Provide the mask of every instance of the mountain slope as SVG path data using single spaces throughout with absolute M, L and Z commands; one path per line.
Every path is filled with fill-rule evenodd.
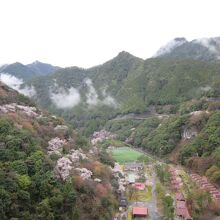
M 59 67 L 53 66 L 49 64 L 44 63 L 37 61 L 27 65 L 23 65 L 22 63 L 17 62 L 12 64 L 4 65 L 1 67 L 0 68 L 0 73 L 6 73 L 16 77 L 25 81 L 32 79 L 34 77 L 38 76 L 51 74 L 55 72 L 55 71 L 59 69 Z
M 62 119 L 41 110 L 32 105 L 28 98 L 21 99 L 18 93 L 0 82 L 0 167 L 0 219 L 4 220 L 11 219 L 37 219 L 41 220 L 46 219 L 52 219 L 57 220 L 61 219 L 72 220 L 77 220 L 81 219 L 90 220 L 104 219 L 108 220 L 112 219 L 116 205 L 114 193 L 114 189 L 111 185 L 115 180 L 108 166 L 100 162 L 101 157 L 105 155 L 104 159 L 111 163 L 111 158 L 104 152 L 89 146 L 88 142 L 69 126 L 65 125 Z
M 18 62 L 8 65 L 1 69 L 1 72 L 7 73 L 11 75 L 18 77 L 16 78 L 22 78 L 20 79 L 26 80 L 30 79 L 38 75 L 37 74 L 37 73 L 29 68 L 25 65 L 22 64 Z
M 177 109 L 182 102 L 196 98 L 200 98 L 204 96 L 220 96 L 219 86 L 220 80 L 220 64 L 205 61 L 184 59 L 164 58 L 154 58 L 144 61 L 125 52 L 121 52 L 118 56 L 102 65 L 88 69 L 84 69 L 76 67 L 61 69 L 54 74 L 36 79 L 31 82 L 36 91 L 35 99 L 37 103 L 55 113 L 60 114 L 76 126 L 83 128 L 88 121 L 92 119 L 97 120 L 93 124 L 93 129 L 98 128 L 100 123 L 103 124 L 107 120 L 115 116 L 116 114 L 134 112 L 139 113 L 148 111 L 151 105 L 174 105 Z
M 159 50 L 156 54 L 155 57 L 167 57 L 176 58 L 189 59 L 193 59 L 207 61 L 218 61 L 220 57 L 220 37 L 215 37 L 217 38 L 206 38 L 198 39 L 190 41 L 187 41 L 183 38 L 177 38 L 170 42 Z
M 31 70 L 39 75 L 46 75 L 54 73 L 54 72 L 60 68 L 61 67 L 53 66 L 50 64 L 44 63 L 37 61 L 36 61 L 32 63 L 27 65 L 25 65 L 31 69 Z

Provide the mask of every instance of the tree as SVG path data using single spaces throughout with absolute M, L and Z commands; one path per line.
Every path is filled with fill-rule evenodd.
M 25 175 L 19 175 L 17 176 L 19 187 L 20 185 L 21 189 L 25 190 L 28 189 L 28 188 L 31 184 L 31 180 L 29 176 Z

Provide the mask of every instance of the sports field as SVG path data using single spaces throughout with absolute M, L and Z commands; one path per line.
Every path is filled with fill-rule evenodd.
M 143 154 L 135 150 L 128 147 L 118 147 L 120 148 L 116 148 L 112 151 L 112 155 L 115 160 L 119 163 L 123 164 L 127 162 L 131 162 L 136 161 L 142 154 L 143 156 Z

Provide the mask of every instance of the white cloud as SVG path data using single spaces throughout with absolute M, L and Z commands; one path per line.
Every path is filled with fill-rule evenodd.
M 155 57 L 163 55 L 169 53 L 174 49 L 182 45 L 183 43 L 188 42 L 183 38 L 177 38 L 175 39 L 174 39 L 170 41 L 164 46 L 161 47 L 157 52 L 155 56 Z
M 88 93 L 86 95 L 87 100 L 86 101 L 89 105 L 93 106 L 97 105 L 97 104 L 110 106 L 116 108 L 118 105 L 116 101 L 113 97 L 106 93 L 106 86 L 102 91 L 102 93 L 103 99 L 101 100 L 98 95 L 94 87 L 91 79 L 87 78 L 84 80 L 88 88 Z
M 102 102 L 103 104 L 113 107 L 117 107 L 118 105 L 114 98 L 109 95 L 107 96 L 106 96 Z
M 113 107 L 116 107 L 114 108 L 118 107 L 118 103 L 117 102 L 111 95 L 107 94 L 106 89 L 105 87 L 102 91 L 102 94 L 104 98 L 102 101 L 103 104 L 106 105 Z
M 97 105 L 99 101 L 97 92 L 96 91 L 94 87 L 91 79 L 87 78 L 86 80 L 85 78 L 85 82 L 88 87 L 88 93 L 86 95 L 87 99 L 87 103 L 90 105 Z
M 215 43 L 219 45 L 220 42 L 219 39 L 207 38 L 200 38 L 202 39 L 197 39 L 193 41 L 196 42 L 209 49 L 210 52 L 216 55 L 217 55 L 218 58 L 220 58 L 219 56 L 220 52 L 216 46 L 216 45 L 212 43 L 215 41 Z
M 124 50 L 142 58 L 146 58 L 152 56 L 158 48 L 169 40 L 174 38 L 183 36 L 190 40 L 201 37 L 220 36 L 219 24 L 220 16 L 219 10 L 220 6 L 220 0 L 187 0 L 183 1 L 171 0 L 166 1 L 162 0 L 141 0 L 137 1 L 119 0 L 79 0 L 66 0 L 62 1 L 58 0 L 37 0 L 5 1 L 1 0 L 0 5 L 1 10 L 0 17 L 0 22 L 1 30 L 6 30 L 1 34 L 0 49 L 0 63 L 10 63 L 18 61 L 25 63 L 29 63 L 37 59 L 57 65 L 66 66 L 74 65 L 79 66 L 88 67 L 102 63 L 116 55 L 120 51 Z
M 80 94 L 78 90 L 73 87 L 69 88 L 71 89 L 66 90 L 62 88 L 58 88 L 58 91 L 56 92 L 50 92 L 50 97 L 52 101 L 57 107 L 58 108 L 71 108 L 79 104 L 80 100 Z
M 24 82 L 23 81 L 23 80 L 16 77 L 7 73 L 1 73 L 0 76 L 0 80 L 10 87 L 14 89 L 20 93 L 27 96 L 32 97 L 36 94 L 36 92 L 34 86 L 30 85 L 32 86 L 26 86 L 28 85 L 22 86 Z
M 36 95 L 36 91 L 33 85 L 29 86 L 25 86 L 24 88 L 20 88 L 18 91 L 24 95 L 30 97 L 32 97 Z

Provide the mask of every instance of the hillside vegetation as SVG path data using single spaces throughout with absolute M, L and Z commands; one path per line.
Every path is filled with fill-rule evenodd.
M 36 92 L 33 98 L 38 104 L 49 111 L 65 118 L 74 128 L 78 128 L 82 134 L 88 137 L 95 131 L 105 128 L 117 134 L 119 139 L 131 144 L 172 162 L 184 164 L 192 170 L 208 176 L 212 182 L 219 183 L 219 133 L 220 87 L 219 38 L 196 40 L 189 42 L 181 38 L 175 40 L 177 44 L 172 48 L 164 48 L 153 58 L 143 60 L 123 51 L 111 60 L 101 65 L 86 69 L 74 67 L 59 69 L 53 74 L 30 79 L 27 84 L 34 87 Z
M 0 213 L 0 219 L 4 220 L 11 219 L 22 219 L 26 220 L 35 219 L 43 220 L 48 219 L 61 220 L 59 219 L 72 220 L 83 219 L 87 220 L 104 219 L 108 220 L 112 219 L 116 206 L 116 202 L 114 193 L 115 189 L 111 185 L 115 181 L 110 168 L 106 165 L 100 162 L 102 155 L 99 151 L 92 148 L 86 139 L 64 123 L 63 119 L 51 115 L 38 109 L 32 105 L 30 101 L 1 83 L 0 88 L 1 101 L 0 106 Z M 111 158 L 104 157 L 111 161 Z
M 43 107 L 48 109 L 53 112 L 62 116 L 73 124 L 79 128 L 86 128 L 85 133 L 90 134 L 104 125 L 106 121 L 114 117 L 118 114 L 125 114 L 131 112 L 140 113 L 149 111 L 152 105 L 160 107 L 167 105 L 171 106 L 169 113 L 176 113 L 181 103 L 203 97 L 215 97 L 219 95 L 220 73 L 220 64 L 202 61 L 165 58 L 155 58 L 144 61 L 125 52 L 122 52 L 112 60 L 99 66 L 88 69 L 82 69 L 75 67 L 58 70 L 56 73 L 45 77 L 41 77 L 29 83 L 36 89 L 35 101 Z M 68 97 L 72 97 L 71 102 L 68 101 Z M 71 103 L 66 107 L 67 102 Z

